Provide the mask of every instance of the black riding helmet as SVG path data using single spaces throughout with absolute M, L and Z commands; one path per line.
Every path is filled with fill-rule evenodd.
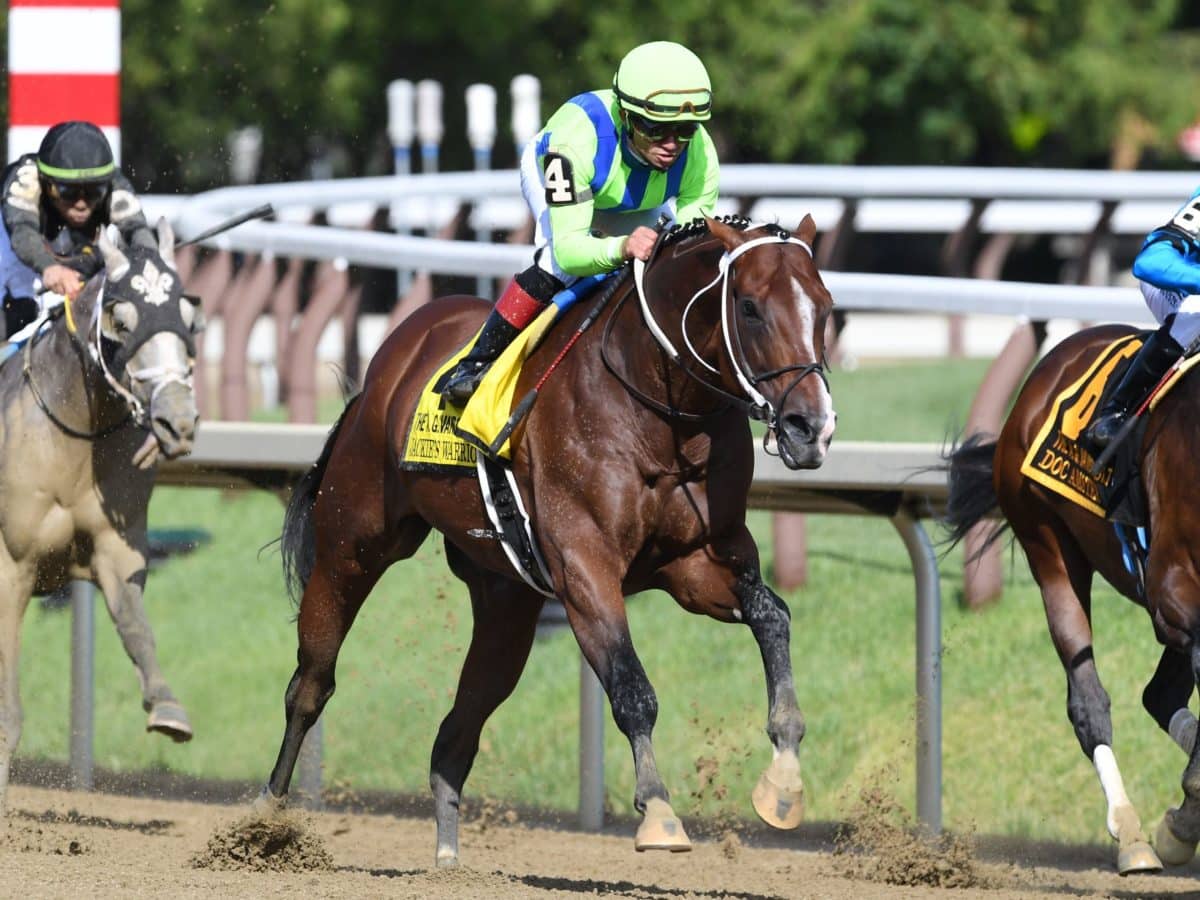
M 43 138 L 37 156 L 37 167 L 51 194 L 71 202 L 82 193 L 95 203 L 107 193 L 116 169 L 112 149 L 102 131 L 94 124 L 84 121 L 68 121 L 53 126 Z

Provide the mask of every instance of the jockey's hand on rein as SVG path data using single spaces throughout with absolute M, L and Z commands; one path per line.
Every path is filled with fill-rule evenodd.
M 42 273 L 41 278 L 44 288 L 55 293 L 65 296 L 73 296 L 83 288 L 83 280 L 80 274 L 75 269 L 64 264 L 55 264 L 45 268 Z
M 638 226 L 626 239 L 622 248 L 623 256 L 627 259 L 639 259 L 643 261 L 648 260 L 659 236 L 658 232 L 648 227 Z

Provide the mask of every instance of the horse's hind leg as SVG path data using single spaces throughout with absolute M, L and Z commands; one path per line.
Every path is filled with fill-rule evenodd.
M 142 601 L 147 571 L 145 557 L 114 532 L 97 537 L 94 564 L 97 581 L 105 598 L 107 608 L 127 654 L 135 666 L 139 677 L 143 700 L 143 708 L 148 714 L 146 729 L 164 734 L 177 742 L 189 741 L 194 734 L 184 708 L 175 697 L 163 675 L 158 662 L 155 639 Z
M 512 693 L 527 662 L 543 600 L 541 595 L 524 585 L 478 569 L 447 541 L 447 559 L 454 573 L 469 585 L 473 612 L 473 631 L 452 708 L 441 724 L 432 750 L 430 784 L 434 796 L 437 831 L 436 865 L 452 866 L 458 863 L 458 818 L 462 789 L 478 750 L 481 731 L 488 717 Z
M 1190 655 L 1165 646 L 1154 674 L 1143 692 L 1143 706 L 1159 725 L 1189 757 L 1194 746 L 1197 730 L 1197 719 L 1187 706 L 1196 685 L 1192 671 Z
M 1173 865 L 1184 865 L 1192 859 L 1200 842 L 1200 742 L 1196 741 L 1193 718 L 1192 743 L 1189 753 L 1189 759 L 1182 778 L 1182 786 L 1185 796 L 1181 806 L 1167 811 L 1155 834 L 1155 846 L 1164 862 Z M 1200 684 L 1200 634 L 1193 634 L 1189 658 L 1191 670 L 1192 685 Z M 1175 736 L 1177 741 L 1183 744 L 1183 735 Z
M 1094 763 L 1107 803 L 1106 826 L 1118 845 L 1117 870 L 1122 874 L 1161 870 L 1161 863 L 1143 832 L 1139 816 L 1127 794 L 1113 750 L 1110 699 L 1099 678 L 1094 659 L 1090 614 L 1092 570 L 1075 542 L 1059 525 L 1027 528 L 1010 516 L 1015 532 L 1025 551 L 1032 571 L 1040 587 L 1050 633 L 1067 676 L 1068 694 L 1068 715 L 1084 754 Z
M 322 531 L 331 537 L 318 544 L 316 560 L 302 596 L 297 624 L 298 638 L 297 667 L 285 692 L 285 733 L 268 784 L 256 803 L 258 810 L 267 811 L 278 807 L 287 793 L 304 738 L 335 691 L 335 666 L 340 649 L 366 597 L 395 557 L 377 552 L 379 542 L 359 546 L 359 552 L 348 557 L 339 552 L 343 543 L 353 546 L 356 542 L 347 532 Z M 414 551 L 428 531 L 428 526 L 421 523 L 415 526 L 405 557 Z

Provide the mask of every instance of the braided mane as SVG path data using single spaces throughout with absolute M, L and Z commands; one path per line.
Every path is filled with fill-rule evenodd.
M 706 236 L 710 234 L 706 222 L 703 218 L 697 218 L 686 224 L 675 223 L 663 236 L 663 246 L 673 245 L 682 241 L 702 235 Z M 786 240 L 791 236 L 790 232 L 774 223 L 765 223 L 756 226 L 750 219 L 744 216 L 735 214 L 731 215 L 711 217 L 717 221 L 742 231 L 752 227 L 762 227 L 769 233 Z

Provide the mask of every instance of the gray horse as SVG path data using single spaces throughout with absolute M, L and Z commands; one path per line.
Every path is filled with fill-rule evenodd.
M 163 678 L 142 599 L 147 567 L 147 509 L 159 456 L 175 458 L 191 451 L 198 417 L 192 380 L 196 333 L 203 327 L 198 298 L 185 296 L 174 263 L 174 236 L 167 222 L 158 222 L 158 251 L 137 247 L 121 250 L 102 234 L 99 246 L 106 265 L 0 368 L 0 584 L 6 589 L 0 602 L 0 816 L 4 813 L 11 758 L 19 740 L 23 720 L 18 688 L 19 634 L 31 594 L 53 590 L 71 579 L 88 580 L 100 587 L 125 649 L 138 671 L 149 729 L 186 742 L 193 734 L 185 712 Z

